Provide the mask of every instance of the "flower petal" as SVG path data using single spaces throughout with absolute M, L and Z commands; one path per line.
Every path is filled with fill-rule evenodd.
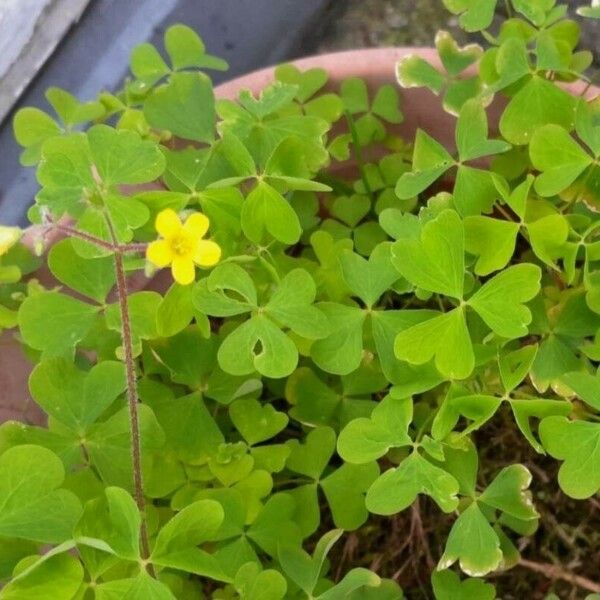
M 221 259 L 221 247 L 216 243 L 209 240 L 199 240 L 197 244 L 194 260 L 198 265 L 206 267 L 215 265 Z
M 146 252 L 146 258 L 156 266 L 160 268 L 164 267 L 171 263 L 174 258 L 174 254 L 169 244 L 164 240 L 160 240 L 149 243 Z
M 198 239 L 202 238 L 208 230 L 209 226 L 209 220 L 207 216 L 199 212 L 190 215 L 183 226 L 186 233 L 191 235 Z
M 155 228 L 160 235 L 166 238 L 170 237 L 181 229 L 182 225 L 178 215 L 173 209 L 165 209 L 158 213 L 155 223 Z
M 195 280 L 195 268 L 194 263 L 191 258 L 183 257 L 175 257 L 172 263 L 172 274 L 175 281 L 182 285 L 187 285 L 191 283 Z

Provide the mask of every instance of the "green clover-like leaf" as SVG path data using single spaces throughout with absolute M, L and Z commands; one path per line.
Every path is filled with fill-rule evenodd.
M 400 239 L 393 244 L 392 251 L 392 262 L 401 274 L 409 281 L 418 287 L 462 300 L 464 276 L 464 231 L 462 222 L 457 213 L 451 210 L 444 210 L 434 219 L 422 225 L 419 236 L 413 235 Z
M 81 515 L 82 508 L 79 499 L 71 492 L 61 488 L 65 477 L 64 465 L 54 453 L 40 446 L 22 445 L 7 449 L 0 457 L 0 530 L 0 534 L 22 538 L 44 543 L 58 543 L 70 539 L 75 525 Z
M 445 471 L 435 466 L 415 451 L 407 458 L 403 460 L 399 467 L 387 471 L 380 476 L 369 489 L 366 498 L 366 504 L 369 511 L 376 514 L 389 515 L 400 512 L 412 504 L 419 494 L 425 494 L 431 497 L 444 512 L 451 512 L 458 506 L 457 494 L 459 489 L 458 483 L 454 477 Z
M 540 289 L 541 271 L 536 265 L 524 263 L 510 267 L 503 271 L 487 282 L 468 300 L 468 304 L 472 307 L 493 331 L 501 336 L 509 338 L 517 338 L 526 335 L 532 318 L 531 311 L 524 305 L 537 295 Z
M 271 438 L 285 428 L 289 420 L 286 414 L 275 410 L 271 404 L 261 405 L 256 399 L 241 399 L 232 403 L 229 408 L 229 413 L 233 423 L 249 445 L 253 445 Z
M 598 466 L 600 462 L 600 427 L 597 423 L 581 421 L 571 421 L 564 417 L 554 416 L 543 420 L 540 425 L 540 436 L 544 446 L 551 456 L 564 461 L 559 471 L 558 480 L 561 487 L 565 493 L 574 498 L 581 499 L 589 498 L 600 489 L 600 470 Z
M 461 581 L 458 575 L 450 570 L 438 570 L 433 573 L 431 579 L 436 600 L 494 600 L 496 597 L 496 592 L 494 586 L 479 579 L 472 578 Z
M 363 464 L 381 457 L 391 448 L 409 445 L 413 442 L 407 433 L 408 427 L 412 419 L 412 399 L 396 398 L 389 394 L 374 409 L 370 418 L 362 418 L 351 421 L 342 431 L 338 439 L 338 452 L 343 459 L 352 463 Z
M 482 576 L 498 568 L 503 558 L 499 538 L 476 502 L 473 502 L 467 509 L 462 512 L 453 526 L 447 540 L 445 550 L 439 562 L 438 569 L 448 569 L 454 562 L 458 561 L 463 572 L 473 577 Z

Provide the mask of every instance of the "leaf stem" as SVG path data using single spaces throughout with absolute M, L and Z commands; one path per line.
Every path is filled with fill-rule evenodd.
M 147 560 L 150 555 L 145 513 L 145 502 L 141 458 L 141 443 L 138 407 L 139 400 L 137 391 L 136 370 L 133 354 L 133 345 L 127 293 L 127 286 L 123 261 L 123 254 L 116 250 L 114 257 L 116 276 L 116 285 L 122 325 L 122 339 L 126 371 L 127 395 L 131 432 L 131 445 L 133 480 L 135 500 L 142 517 L 140 531 L 141 553 L 143 560 Z M 148 564 L 147 568 L 150 575 L 154 576 L 152 564 Z
M 363 158 L 357 130 L 352 115 L 347 109 L 344 113 L 352 140 L 353 153 L 355 158 L 366 193 L 372 203 L 373 201 L 373 194 L 365 171 Z
M 146 519 L 146 512 L 142 468 L 142 456 L 138 406 L 139 402 L 135 361 L 133 353 L 133 342 L 129 309 L 127 284 L 123 258 L 123 251 L 119 242 L 112 222 L 109 216 L 105 213 L 105 218 L 112 240 L 116 278 L 116 286 L 121 319 L 122 335 L 122 343 L 126 373 L 127 398 L 129 411 L 131 438 L 131 450 L 134 494 L 136 503 L 141 516 L 140 535 L 141 557 L 149 575 L 155 577 L 153 565 L 147 561 L 150 555 L 149 543 Z
M 596 593 L 600 593 L 600 585 L 584 577 L 570 573 L 558 565 L 542 563 L 521 559 L 518 564 L 532 571 L 539 573 L 552 580 L 560 579 L 580 588 Z
M 68 225 L 50 220 L 46 220 L 46 225 L 51 228 L 69 237 L 77 238 L 103 249 L 113 252 L 128 253 L 145 252 L 147 245 L 146 243 L 140 243 L 120 244 L 115 241 L 111 242 L 102 239 L 86 232 L 79 230 Z

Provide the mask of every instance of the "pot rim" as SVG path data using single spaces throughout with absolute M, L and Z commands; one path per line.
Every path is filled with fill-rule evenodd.
M 237 99 L 240 90 L 246 89 L 256 94 L 273 81 L 276 67 L 280 64 L 292 64 L 301 70 L 307 70 L 313 68 L 321 68 L 327 71 L 330 81 L 336 82 L 351 77 L 359 77 L 369 79 L 380 79 L 389 83 L 396 82 L 395 65 L 401 58 L 412 55 L 416 55 L 427 60 L 438 70 L 444 69 L 435 46 L 386 46 L 374 48 L 358 48 L 311 55 L 288 60 L 249 72 L 215 86 L 214 90 L 216 98 L 233 100 Z M 588 87 L 584 80 L 572 83 L 564 83 L 564 87 L 574 94 L 579 94 L 585 90 L 584 96 L 587 100 L 600 96 L 600 87 L 592 85 Z M 474 73 L 475 69 L 471 66 L 465 73 Z
M 441 62 L 434 47 L 418 47 L 414 46 L 400 47 L 387 46 L 374 48 L 360 48 L 310 55 L 278 63 L 249 72 L 222 83 L 215 87 L 215 95 L 219 98 L 236 100 L 240 89 L 247 89 L 256 93 L 273 81 L 276 67 L 281 64 L 292 64 L 301 70 L 307 70 L 313 68 L 321 68 L 327 71 L 331 80 L 338 81 L 350 77 L 372 78 L 376 74 L 383 78 L 387 78 L 390 82 L 395 81 L 394 66 L 398 60 L 412 54 L 417 55 L 432 62 L 436 68 L 441 68 Z

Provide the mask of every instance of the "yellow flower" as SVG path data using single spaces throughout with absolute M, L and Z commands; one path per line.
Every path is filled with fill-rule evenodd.
M 193 282 L 195 278 L 195 265 L 206 267 L 214 265 L 218 262 L 221 256 L 221 249 L 215 242 L 202 239 L 209 229 L 209 220 L 203 213 L 195 213 L 189 216 L 183 224 L 175 211 L 171 209 L 165 209 L 158 214 L 155 223 L 156 230 L 163 238 L 149 244 L 146 255 L 148 260 L 158 267 L 163 268 L 170 264 L 174 280 L 181 285 L 187 285 Z
M 5 254 L 17 243 L 20 238 L 22 234 L 22 230 L 17 227 L 0 226 L 0 256 Z

